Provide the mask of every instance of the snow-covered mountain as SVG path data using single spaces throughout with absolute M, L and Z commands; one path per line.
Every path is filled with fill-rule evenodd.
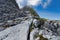
M 56 20 L 49 20 L 44 18 L 40 18 L 38 14 L 35 12 L 33 8 L 26 6 L 25 6 L 21 9 L 20 10 L 15 0 L 0 0 L 0 40 L 60 40 L 60 21 Z

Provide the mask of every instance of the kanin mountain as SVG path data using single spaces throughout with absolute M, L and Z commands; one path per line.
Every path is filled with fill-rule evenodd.
M 16 2 L 16 0 L 0 0 L 0 40 L 60 40 L 60 21 L 58 20 L 50 20 L 43 18 L 40 17 L 32 7 L 26 6 L 25 6 L 21 9 L 19 8 Z

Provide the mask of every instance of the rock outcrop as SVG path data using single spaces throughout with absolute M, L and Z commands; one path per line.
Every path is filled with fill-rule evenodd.
M 37 40 L 54 40 L 56 38 L 56 40 L 60 40 L 59 36 L 60 37 L 60 24 L 59 24 L 60 22 L 57 21 L 54 21 L 54 20 L 48 20 L 44 22 L 44 24 L 43 25 L 41 25 L 41 21 L 39 23 L 38 20 L 36 19 L 37 21 L 34 20 L 33 22 L 35 21 L 35 24 L 33 23 L 33 25 L 32 25 L 32 30 L 30 36 L 31 39 L 34 39 L 34 40 L 37 39 Z M 35 25 L 40 25 L 39 27 Z M 41 39 L 40 37 L 42 37 Z M 40 24 L 37 24 L 40 23 Z M 37 22 L 38 22 L 38 23 Z M 36 33 L 37 33 L 37 34 Z M 33 35 L 34 34 L 34 35 Z M 32 36 L 31 35 L 32 35 Z M 37 36 L 36 36 L 37 35 Z M 38 39 L 37 38 L 38 38 Z
M 1 30 L 5 29 L 7 27 L 12 26 L 19 24 L 22 20 L 26 20 L 30 17 L 31 19 L 31 15 L 29 11 L 27 11 L 20 9 L 19 8 L 16 2 L 16 0 L 0 0 L 0 28 Z M 5 28 L 4 28 L 4 27 L 5 27 Z
M 22 13 L 18 6 L 15 0 L 0 0 L 0 22 L 4 22 L 8 20 L 12 20 L 19 17 L 25 17 L 26 15 L 23 11 Z

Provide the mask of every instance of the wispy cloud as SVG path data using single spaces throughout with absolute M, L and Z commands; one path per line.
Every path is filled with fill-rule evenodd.
M 42 5 L 43 8 L 46 8 L 51 2 L 51 0 L 46 0 L 46 2 L 43 2 L 43 0 L 16 0 L 16 2 L 17 2 L 19 7 L 21 8 L 25 6 L 25 5 L 30 6 L 35 6 Z
M 47 0 L 46 2 L 42 2 L 42 4 L 40 4 L 44 7 L 42 8 L 46 8 L 51 2 L 51 0 Z

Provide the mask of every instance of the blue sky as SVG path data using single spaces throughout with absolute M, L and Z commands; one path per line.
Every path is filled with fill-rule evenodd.
M 52 20 L 60 20 L 60 0 L 16 0 L 16 2 L 17 2 L 19 7 L 22 8 L 26 5 L 28 6 L 32 6 L 38 14 L 40 17 L 45 18 Z
M 33 7 L 40 17 L 45 18 L 52 20 L 60 20 L 60 0 L 52 0 L 50 4 L 45 8 L 44 9 L 41 5 L 35 6 Z

